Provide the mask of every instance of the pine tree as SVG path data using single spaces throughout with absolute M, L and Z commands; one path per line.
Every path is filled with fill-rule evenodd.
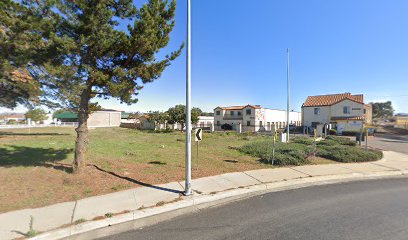
M 176 6 L 175 0 L 169 2 L 165 0 L 150 0 L 139 9 L 135 7 L 132 0 L 26 0 L 21 2 L 21 6 L 28 11 L 36 18 L 44 19 L 44 22 L 32 27 L 41 38 L 38 55 L 32 58 L 26 68 L 40 85 L 42 91 L 41 100 L 45 102 L 56 103 L 65 108 L 74 109 L 78 114 L 78 122 L 73 171 L 78 173 L 85 160 L 88 140 L 87 120 L 90 113 L 97 105 L 89 102 L 95 98 L 117 98 L 123 103 L 131 104 L 137 102 L 137 95 L 144 85 L 159 78 L 161 74 L 170 63 L 180 55 L 183 45 L 179 49 L 160 59 L 155 56 L 160 50 L 168 45 L 170 39 L 169 35 L 175 24 L 174 18 Z M 120 21 L 129 23 L 126 30 L 121 30 Z M 48 24 L 47 28 L 43 27 Z
M 10 108 L 15 108 L 17 104 L 30 105 L 39 104 L 41 100 L 39 97 L 42 92 L 39 82 L 34 79 L 26 69 L 31 62 L 35 62 L 40 63 L 46 54 L 40 32 L 46 33 L 48 31 L 41 31 L 49 25 L 49 19 L 39 17 L 31 10 L 14 1 L 8 0 L 4 0 L 0 2 L 0 106 Z

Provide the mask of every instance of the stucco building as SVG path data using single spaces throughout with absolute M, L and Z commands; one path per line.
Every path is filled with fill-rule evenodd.
M 241 126 L 242 132 L 250 132 L 267 131 L 271 131 L 274 126 L 276 129 L 280 128 L 284 128 L 286 125 L 287 112 L 283 110 L 264 108 L 259 105 L 248 105 L 244 106 L 240 106 L 218 107 L 214 109 L 214 118 L 215 130 L 237 130 L 238 127 Z M 290 124 L 300 126 L 301 122 L 301 112 L 291 111 L 289 116 Z
M 311 127 L 315 128 L 319 124 L 331 124 L 332 128 L 336 128 L 340 134 L 344 131 L 354 131 L 359 130 L 363 127 L 364 123 L 372 123 L 372 108 L 370 104 L 364 104 L 364 98 L 363 94 L 353 95 L 350 93 L 343 93 L 341 94 L 333 94 L 327 95 L 309 96 L 303 104 L 302 107 L 302 112 L 303 126 Z
M 87 120 L 88 127 L 119 127 L 121 122 L 121 113 L 120 111 L 112 110 L 100 110 L 98 111 L 93 112 L 89 115 L 88 122 Z M 64 122 L 78 122 L 78 116 L 77 114 L 72 112 L 66 111 L 55 116 L 59 121 Z
M 396 122 L 396 126 L 399 127 L 405 128 L 408 129 L 408 114 L 397 114 L 395 117 Z

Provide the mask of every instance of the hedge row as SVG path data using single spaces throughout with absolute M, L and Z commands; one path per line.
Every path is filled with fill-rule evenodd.
M 382 158 L 382 151 L 370 150 L 366 151 L 362 148 L 356 147 L 356 143 L 346 138 L 334 136 L 329 136 L 324 140 L 316 143 L 316 156 L 325 158 L 340 162 L 362 162 L 378 160 Z M 305 137 L 297 137 L 292 140 L 291 143 L 275 143 L 275 165 L 303 165 L 309 163 L 307 156 L 313 152 L 313 139 Z M 239 151 L 259 158 L 265 162 L 269 162 L 272 158 L 272 139 L 248 143 L 239 148 Z

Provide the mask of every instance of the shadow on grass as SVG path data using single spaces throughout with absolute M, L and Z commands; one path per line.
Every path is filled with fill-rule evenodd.
M 96 168 L 98 170 L 106 173 L 118 178 L 129 181 L 129 182 L 143 186 L 159 190 L 168 192 L 177 193 L 181 194 L 183 192 L 178 190 L 163 187 L 157 186 L 139 181 L 128 177 L 122 176 L 114 172 L 105 170 L 101 168 L 94 164 L 88 164 L 88 166 L 92 166 Z
M 162 165 L 166 165 L 167 163 L 159 161 L 152 161 L 147 163 L 150 163 L 148 164 Z
M 238 161 L 236 160 L 224 160 L 224 162 L 231 163 L 238 163 Z
M 52 167 L 59 170 L 67 171 L 71 171 L 71 166 L 58 164 L 55 164 L 55 162 L 66 159 L 67 155 L 74 151 L 71 149 L 61 149 L 47 148 L 31 147 L 11 145 L 6 145 L 6 147 L 0 147 L 0 167 L 7 167 L 30 166 L 37 166 Z
M 69 135 L 71 134 L 61 133 L 22 133 L 6 132 L 0 132 L 0 136 L 58 136 Z
M 260 163 L 265 164 L 271 165 L 271 160 L 261 159 L 256 160 Z

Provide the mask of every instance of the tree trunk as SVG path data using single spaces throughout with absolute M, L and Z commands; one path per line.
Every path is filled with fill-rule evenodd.
M 89 113 L 90 87 L 82 91 L 81 98 L 78 114 L 78 127 L 76 128 L 77 136 L 75 148 L 75 155 L 73 163 L 73 173 L 79 173 L 85 160 L 87 148 L 88 140 L 88 131 L 87 122 L 89 115 Z

